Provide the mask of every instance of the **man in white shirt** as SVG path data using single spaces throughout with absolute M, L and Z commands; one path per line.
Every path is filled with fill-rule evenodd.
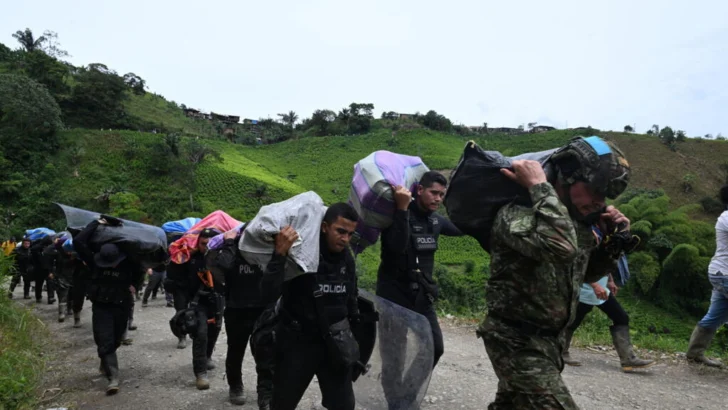
M 704 354 L 718 328 L 728 321 L 728 185 L 724 185 L 720 191 L 721 201 L 726 209 L 719 217 L 715 226 L 716 234 L 716 250 L 708 268 L 709 279 L 713 287 L 710 306 L 705 316 L 699 321 L 692 334 L 687 354 L 688 361 L 713 367 L 723 367 L 722 363 L 706 358 Z

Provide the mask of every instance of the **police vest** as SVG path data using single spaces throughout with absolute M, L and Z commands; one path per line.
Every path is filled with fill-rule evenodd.
M 334 262 L 328 262 L 321 256 L 318 271 L 315 275 L 315 291 L 321 295 L 329 322 L 340 320 L 348 316 L 348 301 L 349 293 L 355 290 L 355 272 L 349 272 L 347 268 L 347 257 L 342 257 L 340 261 Z
M 408 261 L 407 271 L 415 269 L 419 269 L 427 278 L 431 279 L 434 266 L 434 258 L 435 252 L 438 248 L 438 242 L 441 226 L 438 219 L 435 214 L 428 215 L 426 222 L 418 219 L 411 210 L 409 217 L 410 240 L 407 251 L 407 263 Z
M 92 302 L 96 302 L 118 304 L 131 301 L 131 293 L 129 288 L 132 284 L 133 277 L 129 266 L 123 263 L 115 268 L 103 268 L 95 266 L 91 275 L 91 279 L 87 291 L 87 295 Z
M 236 252 L 236 258 L 237 262 L 233 268 L 233 271 L 227 274 L 226 291 L 227 307 L 233 308 L 265 307 L 265 302 L 262 297 L 260 286 L 263 275 L 263 270 L 258 266 L 247 262 L 240 254 L 240 252 Z M 237 244 L 234 245 L 237 249 Z

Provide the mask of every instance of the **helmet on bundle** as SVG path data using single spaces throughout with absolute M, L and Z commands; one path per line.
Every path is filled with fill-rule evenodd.
M 630 172 L 630 166 L 623 153 L 614 145 L 597 136 L 585 137 L 578 136 L 571 140 L 569 144 L 558 150 L 549 159 L 557 166 L 559 173 L 559 183 L 569 186 L 579 181 L 586 183 L 591 189 L 607 198 L 613 199 L 620 195 L 626 188 L 629 180 Z

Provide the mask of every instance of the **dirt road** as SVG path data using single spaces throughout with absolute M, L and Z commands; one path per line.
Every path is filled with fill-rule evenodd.
M 222 332 L 213 357 L 219 367 L 210 373 L 211 389 L 203 392 L 195 390 L 191 362 L 191 346 L 183 350 L 176 349 L 176 341 L 169 331 L 168 322 L 174 311 L 164 306 L 163 295 L 144 309 L 137 302 L 135 315 L 139 329 L 133 333 L 133 346 L 122 346 L 118 351 L 122 383 L 120 394 L 110 397 L 104 395 L 105 379 L 98 374 L 98 360 L 90 326 L 90 306 L 86 305 L 82 314 L 83 328 L 72 329 L 72 320 L 61 323 L 56 322 L 56 306 L 36 305 L 37 314 L 48 326 L 56 342 L 56 348 L 48 350 L 51 357 L 44 385 L 45 393 L 41 409 L 62 407 L 84 409 L 228 409 L 235 408 L 227 400 L 227 385 L 224 379 L 224 358 L 226 347 L 226 334 Z M 690 367 L 683 362 L 666 359 L 647 374 L 623 374 L 613 353 L 595 353 L 588 350 L 575 350 L 575 355 L 585 363 L 582 367 L 565 369 L 564 378 L 578 404 L 585 409 L 725 409 L 725 391 L 728 373 Z M 484 409 L 494 396 L 497 382 L 481 341 L 475 338 L 473 329 L 443 322 L 446 352 L 433 376 L 423 409 Z M 255 379 L 252 358 L 247 354 L 244 366 L 244 380 L 249 403 L 240 409 L 255 410 Z M 316 384 L 312 383 L 299 409 L 320 409 L 320 395 Z M 35 305 L 30 301 L 20 300 L 22 304 Z

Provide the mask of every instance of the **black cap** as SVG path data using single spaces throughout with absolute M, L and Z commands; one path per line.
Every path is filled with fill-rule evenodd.
M 212 228 L 206 228 L 200 232 L 199 237 L 202 238 L 211 238 L 220 234 L 221 233 Z
M 120 251 L 117 245 L 108 243 L 103 245 L 102 246 L 99 253 L 94 255 L 94 261 L 97 266 L 103 268 L 109 268 L 117 266 L 118 264 L 126 258 L 126 255 Z

